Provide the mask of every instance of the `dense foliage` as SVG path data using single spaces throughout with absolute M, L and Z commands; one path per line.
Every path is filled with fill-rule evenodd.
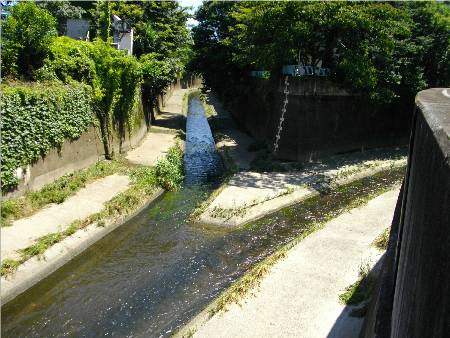
M 184 178 L 183 174 L 184 172 L 183 151 L 180 146 L 181 145 L 177 144 L 168 150 L 166 157 L 158 161 L 155 167 L 155 172 L 158 184 L 162 187 L 167 190 L 174 190 L 178 189 L 181 185 Z
M 431 86 L 448 86 L 450 82 L 449 70 L 450 64 L 450 10 L 445 4 L 429 3 L 402 3 L 328 2 L 205 2 L 198 11 L 196 17 L 200 23 L 194 30 L 196 53 L 193 63 L 204 75 L 207 84 L 221 91 L 232 82 L 238 84 L 249 70 L 256 69 L 269 70 L 274 78 L 280 75 L 282 65 L 302 63 L 315 66 L 320 65 L 331 68 L 334 79 L 356 93 L 364 95 L 373 102 L 391 102 L 398 97 L 411 98 L 418 90 Z M 228 81 L 219 80 L 225 73 Z
M 120 1 L 116 2 L 112 2 L 112 13 L 117 15 L 123 20 L 131 22 L 134 29 L 134 54 L 138 57 L 144 54 L 151 53 L 156 53 L 160 59 L 167 58 L 174 59 L 181 66 L 188 62 L 191 52 L 192 40 L 188 29 L 186 26 L 188 15 L 185 10 L 175 1 L 131 1 L 123 2 Z
M 192 28 L 195 49 L 195 53 L 190 65 L 192 68 L 201 72 L 208 86 L 214 88 L 222 93 L 230 83 L 234 83 L 238 81 L 240 75 L 245 74 L 245 68 L 239 66 L 233 62 L 233 48 L 225 42 L 231 37 L 231 28 L 236 24 L 236 20 L 231 15 L 237 4 L 233 2 L 205 2 L 198 10 L 196 14 L 196 18 L 199 22 L 198 26 Z
M 152 122 L 154 119 L 153 112 L 156 108 L 157 98 L 160 93 L 182 73 L 191 56 L 192 39 L 186 23 L 189 14 L 174 1 L 128 1 L 126 2 L 112 2 L 112 13 L 118 16 L 123 20 L 131 23 L 134 29 L 134 52 L 142 65 L 144 102 L 150 107 Z
M 113 157 L 112 139 L 125 136 L 125 127 L 131 133 L 136 121 L 143 118 L 140 102 L 142 92 L 145 103 L 151 108 L 156 106 L 157 97 L 163 93 L 166 87 L 180 75 L 191 54 L 190 50 L 192 43 L 189 31 L 186 26 L 188 15 L 177 2 L 135 1 L 118 2 L 101 0 L 80 2 L 63 0 L 59 1 L 41 1 L 19 2 L 11 7 L 11 13 L 2 23 L 2 39 L 1 44 L 2 76 L 9 81 L 2 87 L 5 94 L 2 104 L 4 119 L 2 129 L 2 178 L 3 190 L 11 189 L 17 182 L 14 171 L 29 164 L 40 156 L 44 156 L 51 147 L 60 145 L 65 138 L 77 138 L 92 121 L 92 116 L 97 116 L 107 159 Z M 134 50 L 135 57 L 110 47 L 112 30 L 111 14 L 115 14 L 130 23 L 135 31 Z M 67 37 L 57 37 L 57 33 L 64 34 L 66 19 L 83 17 L 89 19 L 92 42 L 74 40 Z M 19 128 L 13 129 L 14 118 L 24 122 Z M 28 80 L 39 81 L 19 85 L 17 80 Z M 5 141 L 14 140 L 9 146 Z
M 126 55 L 123 51 L 115 50 L 101 40 L 97 40 L 93 43 L 75 40 L 67 37 L 57 37 L 50 47 L 49 57 L 45 60 L 44 65 L 38 73 L 38 78 L 44 80 L 57 79 L 66 83 L 74 80 L 88 84 L 92 89 L 93 107 L 100 122 L 105 150 L 107 157 L 112 157 L 111 136 L 111 129 L 113 125 L 122 133 L 126 124 L 131 128 L 130 121 L 135 110 L 136 98 L 141 80 L 141 66 L 134 57 Z
M 111 17 L 112 13 L 111 8 L 111 1 L 98 1 L 96 8 L 96 19 L 94 22 L 96 26 L 96 35 L 104 41 L 109 41 L 111 34 Z
M 34 70 L 42 66 L 43 59 L 47 56 L 49 46 L 51 42 L 56 35 L 56 20 L 52 17 L 48 11 L 41 9 L 31 2 L 21 2 L 11 8 L 11 13 L 7 20 L 2 23 L 1 61 L 2 67 L 2 77 L 23 77 L 30 78 Z
M 6 191 L 12 188 L 17 184 L 18 180 L 15 174 L 16 169 L 25 167 L 46 154 L 50 149 L 61 146 L 65 139 L 76 139 L 92 124 L 93 118 L 90 90 L 87 86 L 77 83 L 66 85 L 59 83 L 46 83 L 37 85 L 2 85 L 2 91 L 1 110 L 2 114 L 1 143 L 1 174 L 2 190 Z

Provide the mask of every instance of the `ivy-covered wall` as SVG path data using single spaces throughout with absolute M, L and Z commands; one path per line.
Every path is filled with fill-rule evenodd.
M 59 37 L 54 39 L 49 49 L 49 55 L 44 61 L 44 66 L 36 72 L 37 78 L 41 80 L 57 79 L 65 83 L 69 83 L 74 80 L 91 86 L 92 107 L 98 119 L 105 151 L 106 158 L 112 158 L 114 154 L 113 135 L 112 129 L 118 130 L 121 135 L 125 134 L 126 129 L 130 130 L 131 122 L 136 111 L 136 102 L 142 79 L 141 66 L 137 59 L 111 47 L 108 43 L 98 40 L 92 42 L 80 41 L 65 37 Z
M 1 86 L 2 93 L 1 108 L 1 175 L 2 193 L 14 189 L 18 182 L 17 171 L 44 156 L 53 148 L 60 147 L 66 139 L 72 140 L 77 138 L 93 124 L 95 116 L 93 112 L 89 86 L 79 83 L 63 84 L 57 82 L 53 83 L 34 83 L 30 85 L 21 83 Z

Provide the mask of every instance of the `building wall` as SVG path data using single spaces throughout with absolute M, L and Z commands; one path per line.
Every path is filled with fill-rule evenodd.
M 85 40 L 87 36 L 87 34 L 89 30 L 89 21 L 85 19 L 67 19 L 66 30 L 66 35 L 74 39 L 79 40 Z

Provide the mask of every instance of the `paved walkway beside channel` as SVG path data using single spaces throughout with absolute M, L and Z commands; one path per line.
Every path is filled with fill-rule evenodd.
M 251 163 L 258 153 L 249 151 L 249 146 L 256 141 L 250 136 L 238 129 L 231 115 L 224 107 L 214 92 L 211 91 L 207 93 L 207 103 L 214 108 L 215 115 L 211 117 L 209 121 L 214 131 L 215 135 L 218 139 L 216 143 L 216 148 L 223 158 L 230 157 L 234 164 L 240 169 L 246 170 L 250 169 Z
M 369 260 L 376 261 L 382 253 L 372 247 L 372 242 L 391 222 L 399 190 L 395 188 L 369 201 L 367 205 L 349 211 L 328 222 L 324 227 L 308 236 L 291 249 L 285 258 L 276 263 L 262 280 L 259 288 L 242 300 L 240 305 L 234 304 L 228 306 L 227 311 L 220 312 L 207 320 L 206 311 L 193 320 L 183 331 L 193 333 L 193 337 L 238 338 L 290 337 L 303 338 L 357 338 L 362 324 L 362 318 L 349 317 L 349 309 L 340 303 L 338 298 L 345 288 L 357 280 L 359 268 Z
M 160 127 L 152 126 L 139 147 L 131 150 L 127 153 L 126 158 L 130 163 L 150 166 L 154 166 L 158 161 L 166 155 L 168 150 L 176 143 L 176 131 L 172 129 Z
M 11 226 L 1 228 L 1 256 L 2 260 L 9 258 L 16 258 L 17 254 L 16 251 L 32 245 L 35 240 L 45 235 L 65 230 L 74 221 L 84 219 L 93 214 L 101 211 L 104 207 L 104 203 L 110 200 L 115 196 L 128 188 L 129 180 L 128 176 L 118 175 L 117 174 L 105 177 L 87 185 L 61 204 L 53 204 L 39 211 L 32 216 L 14 221 Z

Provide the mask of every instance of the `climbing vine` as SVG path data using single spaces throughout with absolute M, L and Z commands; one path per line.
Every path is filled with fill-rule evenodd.
M 42 80 L 57 79 L 66 82 L 73 80 L 83 82 L 91 86 L 94 110 L 99 120 L 106 157 L 110 159 L 113 155 L 111 143 L 113 137 L 112 126 L 116 126 L 119 135 L 123 135 L 125 126 L 132 127 L 130 122 L 133 118 L 133 113 L 137 112 L 136 105 L 136 98 L 141 82 L 141 67 L 136 58 L 126 55 L 124 51 L 115 50 L 106 42 L 99 40 L 89 42 L 74 40 L 67 37 L 57 37 L 50 47 L 49 57 L 44 61 L 44 65 L 37 73 L 37 78 Z
M 22 84 L 2 85 L 1 113 L 2 117 L 1 136 L 1 174 L 2 192 L 7 191 L 15 187 L 19 181 L 15 173 L 18 168 L 23 168 L 45 155 L 52 148 L 61 146 L 65 139 L 76 139 L 93 123 L 93 116 L 90 87 L 79 83 L 72 83 L 64 85 L 60 83 L 44 83 L 30 85 Z

